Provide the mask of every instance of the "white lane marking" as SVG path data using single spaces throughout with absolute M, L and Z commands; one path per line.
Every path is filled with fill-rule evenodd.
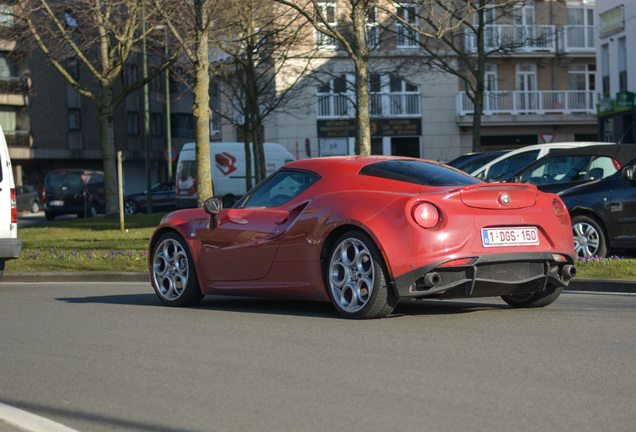
M 20 430 L 31 432 L 78 432 L 76 430 L 50 420 L 20 409 L 1 403 L 0 404 L 0 422 Z

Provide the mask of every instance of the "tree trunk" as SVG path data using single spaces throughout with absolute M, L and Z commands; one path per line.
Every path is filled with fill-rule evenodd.
M 114 131 L 113 113 L 114 109 L 113 102 L 113 91 L 112 86 L 103 84 L 99 110 L 100 114 L 101 138 L 101 144 L 105 185 L 105 213 L 107 218 L 117 218 L 119 210 L 118 201 L 118 193 L 116 159 Z
M 352 47 L 353 51 L 350 55 L 354 62 L 355 70 L 356 120 L 356 132 L 355 153 L 359 155 L 371 155 L 371 138 L 370 115 L 369 107 L 370 103 L 369 80 L 369 51 L 366 40 L 366 32 L 365 19 L 367 10 L 364 2 L 356 2 L 353 6 L 352 16 L 353 24 L 353 43 Z
M 197 60 L 194 65 L 195 75 L 195 82 L 193 112 L 195 120 L 196 158 L 197 174 L 197 203 L 200 208 L 205 200 L 214 195 L 214 191 L 211 176 L 210 143 L 210 121 L 211 111 L 209 105 L 209 83 L 208 38 L 207 31 L 202 31 L 199 42 L 197 46 Z

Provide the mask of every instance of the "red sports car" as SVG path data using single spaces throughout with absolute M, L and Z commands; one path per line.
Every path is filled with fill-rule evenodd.
M 201 209 L 180 210 L 167 215 L 153 234 L 150 242 L 149 267 L 153 287 L 163 303 L 173 306 L 195 305 L 206 295 L 274 296 L 332 302 L 339 313 L 348 318 L 376 318 L 390 315 L 401 298 L 430 298 L 443 299 L 490 296 L 500 296 L 513 307 L 539 307 L 553 303 L 576 272 L 570 220 L 562 201 L 556 195 L 539 192 L 534 185 L 484 183 L 462 172 L 436 162 L 398 157 L 356 157 L 310 158 L 288 163 L 253 189 L 231 208 L 222 210 L 220 198 L 210 198 Z

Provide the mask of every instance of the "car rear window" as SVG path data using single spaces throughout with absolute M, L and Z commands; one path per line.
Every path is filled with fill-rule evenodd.
M 462 186 L 481 183 L 480 181 L 466 174 L 435 164 L 422 161 L 410 160 L 392 160 L 377 162 L 367 165 L 360 170 L 359 174 L 364 175 L 390 179 L 426 186 Z

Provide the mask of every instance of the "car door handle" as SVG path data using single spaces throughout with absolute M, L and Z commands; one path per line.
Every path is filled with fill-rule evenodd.
M 280 217 L 282 218 L 278 218 L 275 222 L 276 225 L 281 225 L 288 221 L 287 217 Z

